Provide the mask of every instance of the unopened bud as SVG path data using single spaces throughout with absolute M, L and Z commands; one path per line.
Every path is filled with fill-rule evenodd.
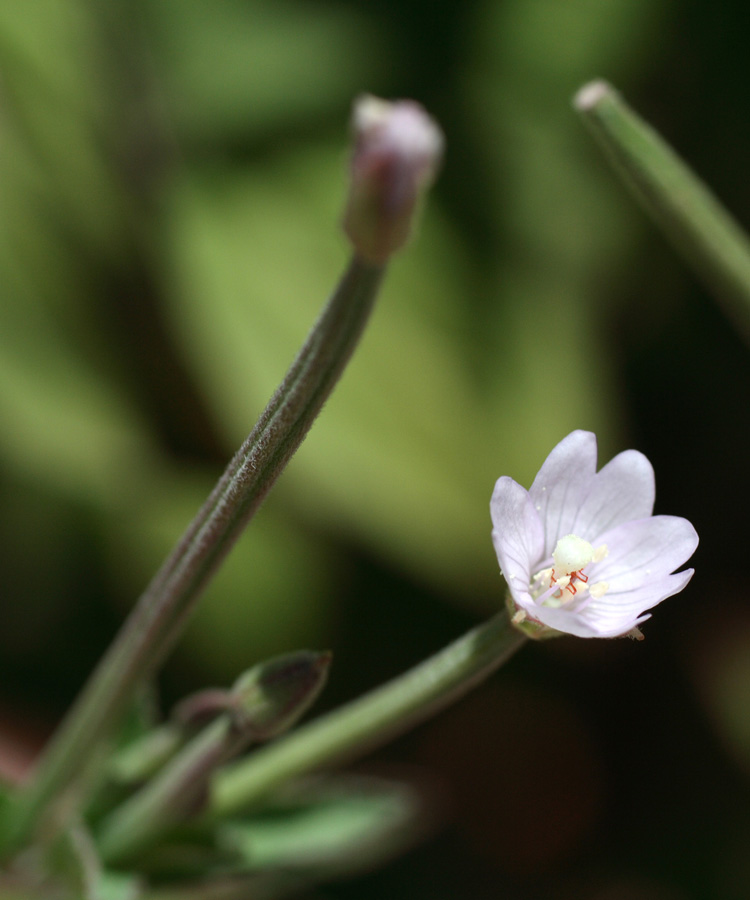
M 236 728 L 250 732 L 255 740 L 267 740 L 290 728 L 310 707 L 319 695 L 327 679 L 331 656 L 328 652 L 299 651 L 278 657 L 258 665 L 240 677 L 229 692 L 233 699 L 232 714 Z
M 389 102 L 370 96 L 363 96 L 355 103 L 353 121 L 355 138 L 350 191 L 344 223 L 344 228 L 358 256 L 366 262 L 381 265 L 409 239 L 418 202 L 433 180 L 442 154 L 443 140 L 441 131 L 420 105 L 412 101 Z

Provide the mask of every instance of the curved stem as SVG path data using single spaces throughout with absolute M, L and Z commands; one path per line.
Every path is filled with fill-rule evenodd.
M 427 718 L 459 697 L 505 662 L 527 639 L 509 623 L 508 613 L 504 610 L 404 674 L 365 695 L 301 728 L 282 739 L 255 752 L 246 760 L 215 775 L 208 815 L 217 819 L 234 815 L 262 801 L 267 795 L 290 779 L 361 754 L 383 743 Z

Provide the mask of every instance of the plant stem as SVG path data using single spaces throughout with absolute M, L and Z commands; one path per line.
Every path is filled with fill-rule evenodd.
M 108 864 L 119 864 L 150 843 L 172 825 L 195 810 L 200 802 L 209 774 L 213 769 L 245 748 L 253 739 L 252 731 L 242 732 L 234 729 L 231 716 L 224 714 L 191 741 L 167 768 L 133 795 L 107 818 L 102 825 L 97 843 L 101 859 Z
M 173 826 L 201 810 L 207 798 L 209 779 L 218 767 L 236 756 L 252 743 L 265 740 L 287 729 L 314 704 L 327 679 L 331 654 L 299 651 L 260 664 L 244 674 L 224 696 L 226 710 L 185 744 L 152 778 L 109 813 L 98 829 L 97 844 L 103 863 L 119 865 L 133 858 L 138 851 L 154 842 Z
M 305 726 L 274 743 L 258 750 L 246 760 L 231 766 L 215 776 L 208 814 L 215 819 L 233 816 L 260 802 L 271 792 L 293 778 L 366 752 L 419 723 L 452 702 L 494 671 L 520 647 L 526 638 L 510 624 L 507 614 L 504 610 L 409 671 L 367 694 Z
M 200 593 L 258 507 L 305 436 L 348 361 L 372 309 L 385 269 L 354 258 L 284 379 L 253 430 L 230 463 L 201 510 L 140 599 L 44 753 L 34 777 L 16 798 L 3 837 L 12 848 L 28 838 L 44 810 L 86 771 L 96 750 L 121 716 L 135 689 L 153 674 L 182 631 Z
M 671 239 L 683 256 L 724 303 L 725 312 L 750 342 L 750 242 L 747 235 L 711 192 L 661 137 L 628 106 L 611 86 L 604 82 L 593 82 L 579 90 L 574 102 L 613 166 L 637 198 Z

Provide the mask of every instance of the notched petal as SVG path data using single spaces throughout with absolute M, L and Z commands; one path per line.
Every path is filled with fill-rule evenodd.
M 635 450 L 627 450 L 617 455 L 598 472 L 593 479 L 588 493 L 579 508 L 571 531 L 589 540 L 595 540 L 605 532 L 625 522 L 652 516 L 655 493 L 655 480 L 653 468 L 647 457 Z
M 544 526 L 544 550 L 542 557 L 550 556 L 559 537 L 571 532 L 579 508 L 588 491 L 596 472 L 597 450 L 596 438 L 594 433 L 578 430 L 567 436 L 554 448 L 546 459 L 529 490 L 529 494 Z

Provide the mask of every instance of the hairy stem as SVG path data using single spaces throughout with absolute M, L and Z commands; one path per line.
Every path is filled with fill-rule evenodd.
M 151 582 L 44 753 L 33 778 L 15 800 L 2 836 L 13 848 L 30 836 L 41 813 L 85 772 L 99 746 L 121 716 L 135 689 L 155 671 L 180 635 L 200 593 L 258 507 L 305 436 L 346 365 L 370 314 L 385 268 L 368 264 L 355 257 L 274 396 L 179 543 Z
M 582 88 L 575 97 L 575 104 L 614 168 L 644 207 L 662 228 L 688 263 L 723 303 L 727 314 L 746 339 L 750 342 L 750 242 L 746 233 L 699 178 L 678 156 L 659 134 L 637 115 L 606 82 L 594 82 Z

